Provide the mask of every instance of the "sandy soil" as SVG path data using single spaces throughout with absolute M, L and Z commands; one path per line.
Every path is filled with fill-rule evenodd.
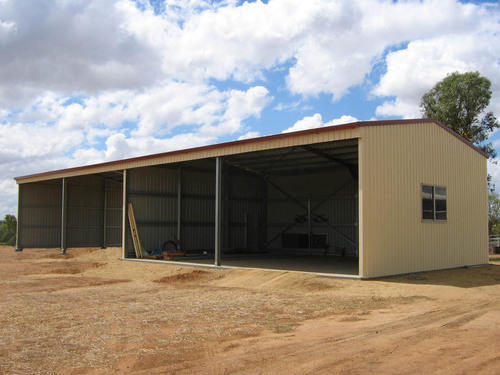
M 478 374 L 500 374 L 500 263 L 494 262 L 488 266 L 397 277 L 374 281 L 346 280 L 277 271 L 241 270 L 216 271 L 166 265 L 121 261 L 119 249 L 70 249 L 65 257 L 56 250 L 26 250 L 18 254 L 10 247 L 0 247 L 0 374 L 323 374 Z

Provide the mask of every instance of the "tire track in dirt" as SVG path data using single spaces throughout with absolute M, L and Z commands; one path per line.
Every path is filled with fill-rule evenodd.
M 344 326 L 340 328 L 341 323 L 331 322 L 331 318 L 307 322 L 292 335 L 270 335 L 240 340 L 236 348 L 228 349 L 228 345 L 208 344 L 203 363 L 191 363 L 183 369 L 176 368 L 176 373 L 199 373 L 222 374 L 228 373 L 251 374 L 273 374 L 278 373 L 299 374 L 326 374 L 337 373 L 335 369 L 342 373 L 349 367 L 348 373 L 357 373 L 357 367 L 367 368 L 359 365 L 363 360 L 366 365 L 378 367 L 384 364 L 383 359 L 397 351 L 401 352 L 415 348 L 429 340 L 449 341 L 449 336 L 454 334 L 456 330 L 466 323 L 479 318 L 491 311 L 498 311 L 498 305 L 490 302 L 481 302 L 472 306 L 457 304 L 444 308 L 431 310 L 415 315 L 409 315 L 394 321 L 371 326 L 365 322 L 360 323 L 361 327 Z M 495 357 L 486 357 L 476 363 L 477 367 L 485 369 L 492 366 Z M 334 332 L 345 330 L 340 336 Z

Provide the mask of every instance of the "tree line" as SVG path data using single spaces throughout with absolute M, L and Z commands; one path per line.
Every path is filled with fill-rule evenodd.
M 0 225 L 0 244 L 11 245 L 16 245 L 16 233 L 17 221 L 15 216 L 7 214 L 4 218 Z

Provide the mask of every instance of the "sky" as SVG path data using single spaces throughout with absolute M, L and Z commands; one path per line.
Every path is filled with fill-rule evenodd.
M 500 119 L 500 3 L 496 1 L 424 0 L 420 1 L 360 0 L 272 0 L 266 1 L 142 0 L 0 0 L 0 216 L 17 211 L 17 187 L 13 177 L 40 172 L 271 134 L 364 120 L 378 120 L 422 117 L 419 105 L 421 96 L 450 72 L 478 71 L 492 82 L 493 96 L 488 109 Z M 489 162 L 488 170 L 500 191 L 500 163 Z M 490 137 L 500 156 L 500 130 Z

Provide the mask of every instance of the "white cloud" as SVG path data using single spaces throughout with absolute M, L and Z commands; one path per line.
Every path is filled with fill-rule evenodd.
M 333 119 L 325 123 L 323 122 L 321 114 L 317 113 L 311 116 L 306 116 L 302 119 L 296 122 L 292 127 L 286 129 L 281 133 L 286 133 L 291 132 L 316 128 L 327 126 L 331 126 L 355 122 L 358 120 L 354 117 L 349 115 L 343 115 L 339 118 Z
M 103 89 L 119 89 L 135 87 L 154 82 L 161 71 L 161 59 L 156 50 L 143 44 L 123 28 L 123 15 L 119 10 L 119 6 L 124 0 L 116 2 L 98 0 L 51 1 L 37 2 L 36 6 L 27 1 L 5 0 L 0 9 L 0 19 L 2 23 L 0 30 L 0 66 L 0 105 L 21 106 L 46 90 L 55 91 L 65 95 L 77 92 L 94 93 Z
M 500 34 L 492 35 L 487 38 L 481 35 L 456 36 L 450 35 L 410 42 L 405 49 L 390 53 L 387 57 L 387 71 L 373 91 L 376 96 L 396 96 L 395 100 L 385 102 L 375 110 L 377 115 L 388 116 L 419 117 L 420 113 L 419 104 L 421 96 L 449 73 L 455 72 L 478 71 L 493 82 L 493 96 L 498 98 L 500 94 L 500 65 L 498 61 L 500 48 Z M 492 109 L 500 115 L 500 105 L 498 101 L 492 100 Z
M 137 95 L 130 103 L 131 110 L 136 113 L 139 120 L 138 129 L 133 133 L 139 136 L 154 135 L 152 134 L 165 135 L 173 128 L 181 125 L 197 125 L 209 123 L 213 123 L 224 110 L 224 94 L 218 91 L 214 88 L 203 84 L 191 84 L 175 82 L 170 82 L 151 89 L 146 92 Z
M 0 104 L 22 101 L 48 90 L 64 94 L 79 93 L 93 95 L 101 90 L 135 89 L 139 87 L 160 86 L 162 82 L 174 79 L 180 82 L 202 83 L 210 79 L 225 80 L 230 78 L 248 83 L 265 77 L 263 73 L 287 63 L 287 87 L 291 92 L 304 95 L 331 94 L 338 100 L 353 86 L 363 83 L 374 65 L 388 48 L 409 41 L 424 41 L 441 36 L 446 41 L 447 36 L 473 36 L 478 45 L 493 41 L 484 55 L 477 46 L 475 57 L 486 65 L 497 64 L 498 55 L 495 51 L 498 32 L 498 8 L 461 3 L 455 0 L 435 0 L 394 2 L 386 0 L 345 0 L 333 1 L 274 0 L 268 3 L 227 1 L 216 3 L 208 1 L 165 1 L 165 13 L 155 13 L 147 1 L 140 1 L 140 7 L 133 0 L 119 0 L 115 2 L 100 0 L 43 3 L 35 7 L 23 2 L 7 0 L 0 11 L 3 29 L 9 30 L 0 41 L 2 69 L 0 73 Z M 467 62 L 466 56 L 458 56 L 456 62 Z M 382 86 L 377 95 L 385 95 Z M 468 41 L 462 49 L 472 44 Z M 497 58 L 491 61 L 490 54 Z
M 307 116 L 302 119 L 297 121 L 293 126 L 282 131 L 282 133 L 292 132 L 297 131 L 309 129 L 316 128 L 323 126 L 323 123 L 321 114 L 317 113 L 311 116 Z
M 255 138 L 260 136 L 260 133 L 255 131 L 250 131 L 237 138 L 239 140 L 243 140 L 248 139 Z
M 500 159 L 497 158 L 488 162 L 487 168 L 488 170 L 488 174 L 490 174 L 492 178 L 492 184 L 494 184 L 496 189 L 495 189 L 498 193 L 500 190 Z
M 201 134 L 220 136 L 224 134 L 231 134 L 240 130 L 241 128 L 242 121 L 253 116 L 259 118 L 261 112 L 272 100 L 267 89 L 262 86 L 257 86 L 251 88 L 246 91 L 232 90 L 229 94 L 227 109 L 222 118 L 221 123 L 215 126 L 209 125 L 204 125 L 201 129 Z
M 106 139 L 104 151 L 92 148 L 77 149 L 72 156 L 73 160 L 78 160 L 79 163 L 88 164 L 98 163 L 98 162 L 115 160 L 169 151 L 206 145 L 215 140 L 216 138 L 204 137 L 194 133 L 189 133 L 179 134 L 169 138 L 160 139 L 151 136 L 139 137 L 128 137 L 122 133 L 116 133 Z
M 15 181 L 11 179 L 0 180 L 0 213 L 2 213 L 2 218 L 3 220 L 3 215 L 8 214 L 13 214 L 17 216 L 17 213 L 15 209 L 17 205 L 17 187 Z
M 271 100 L 267 89 L 261 86 L 251 87 L 247 91 L 239 90 L 219 91 L 213 87 L 201 84 L 191 84 L 166 81 L 162 86 L 155 87 L 146 92 L 137 92 L 130 90 L 107 92 L 97 96 L 82 98 L 70 104 L 66 104 L 70 98 L 58 96 L 49 92 L 37 98 L 22 111 L 2 111 L 0 118 L 0 184 L 10 187 L 2 193 L 10 197 L 3 199 L 10 211 L 14 210 L 13 202 L 12 177 L 78 165 L 84 165 L 106 161 L 203 145 L 216 142 L 219 136 L 241 132 L 244 121 L 250 117 L 258 117 Z M 173 129 L 178 130 L 176 135 L 169 132 Z M 188 131 L 181 130 L 189 124 Z

